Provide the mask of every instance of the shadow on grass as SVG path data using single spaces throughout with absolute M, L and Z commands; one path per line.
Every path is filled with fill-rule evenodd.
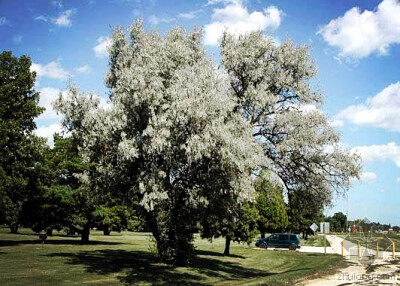
M 122 283 L 130 285 L 135 285 L 139 283 L 151 283 L 151 285 L 189 285 L 193 286 L 202 285 L 211 285 L 206 280 L 211 277 L 217 277 L 222 280 L 229 281 L 262 277 L 273 276 L 279 273 L 270 272 L 257 269 L 243 267 L 240 263 L 219 260 L 218 258 L 205 257 L 196 257 L 190 268 L 178 267 L 172 267 L 155 261 L 153 255 L 147 252 L 142 251 L 108 250 L 84 251 L 77 253 L 56 253 L 44 255 L 48 257 L 64 257 L 68 259 L 68 264 L 75 265 L 82 265 L 87 272 L 105 275 L 120 273 L 117 277 Z M 203 251 L 199 251 L 199 254 L 213 256 L 221 256 L 217 253 Z M 287 270 L 285 273 L 306 270 L 310 268 Z
M 67 239 L 57 239 L 53 240 L 51 239 L 47 239 L 44 244 L 57 245 L 119 245 L 124 243 L 115 242 L 99 241 L 90 241 L 87 243 L 83 243 L 79 240 Z M 0 240 L 0 247 L 5 246 L 12 246 L 24 244 L 42 244 L 42 241 L 38 239 L 33 239 L 31 240 Z
M 68 234 L 60 232 L 61 233 L 56 232 L 49 236 L 48 236 L 49 238 L 53 237 L 57 237 L 74 238 L 80 238 L 80 235 L 76 234 Z M 29 233 L 24 233 L 26 232 L 20 233 L 21 232 L 15 233 L 8 232 L 5 234 L 15 235 L 28 236 L 32 236 L 36 237 L 40 234 L 45 234 L 43 233 L 33 233 L 35 232 Z
M 321 254 L 322 253 L 304 253 L 304 255 L 312 257 L 318 257 L 319 256 L 320 258 Z M 296 252 L 299 253 L 301 252 Z
M 196 254 L 198 255 L 211 256 L 225 257 L 225 255 L 221 252 L 217 252 L 201 250 L 196 250 Z M 240 255 L 231 254 L 229 257 L 234 258 L 238 258 L 245 259 L 245 257 Z

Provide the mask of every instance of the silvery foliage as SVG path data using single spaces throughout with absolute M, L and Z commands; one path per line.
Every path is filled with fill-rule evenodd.
M 110 51 L 110 67 L 105 80 L 110 89 L 110 106 L 106 108 L 101 106 L 98 98 L 91 94 L 82 94 L 77 88 L 72 86 L 67 96 L 60 96 L 55 105 L 64 117 L 64 124 L 80 142 L 81 151 L 87 161 L 97 163 L 95 168 L 82 177 L 96 189 L 126 190 L 139 195 L 141 204 L 149 211 L 164 202 L 176 203 L 175 197 L 184 197 L 183 202 L 187 207 L 205 206 L 212 200 L 218 199 L 221 193 L 229 193 L 239 202 L 253 199 L 254 193 L 250 172 L 261 166 L 279 177 L 287 191 L 306 189 L 313 191 L 317 199 L 325 204 L 330 204 L 332 191 L 347 190 L 350 178 L 358 175 L 360 167 L 358 159 L 339 145 L 340 136 L 330 125 L 325 115 L 312 106 L 320 107 L 323 99 L 319 91 L 314 89 L 310 82 L 317 72 L 306 47 L 296 47 L 290 40 L 279 46 L 260 32 L 254 32 L 238 37 L 225 34 L 222 40 L 221 65 L 217 70 L 205 56 L 199 31 L 188 33 L 180 28 L 174 28 L 164 39 L 156 33 L 145 33 L 139 20 L 129 28 L 129 40 L 122 28 L 114 30 Z
M 60 95 L 54 106 L 63 114 L 63 124 L 79 142 L 80 148 L 85 160 L 97 164 L 84 177 L 91 186 L 100 192 L 105 189 L 118 191 L 124 189 L 139 196 L 140 202 L 149 212 L 166 203 L 169 208 L 196 208 L 206 205 L 220 194 L 230 193 L 238 203 L 254 199 L 254 190 L 251 174 L 264 160 L 261 144 L 254 140 L 250 120 L 233 111 L 236 103 L 230 91 L 229 77 L 214 68 L 212 62 L 205 57 L 200 30 L 189 33 L 180 28 L 172 29 L 164 39 L 155 32 L 147 33 L 142 29 L 142 23 L 139 19 L 129 29 L 129 38 L 121 27 L 113 32 L 110 54 L 110 67 L 106 75 L 106 82 L 110 89 L 110 101 L 107 107 L 100 106 L 99 98 L 91 94 L 83 94 L 72 85 L 67 95 Z
M 231 93 L 236 99 L 237 105 L 235 109 L 251 122 L 253 129 L 253 135 L 257 141 L 262 142 L 265 154 L 268 158 L 264 163 L 264 167 L 278 176 L 288 192 L 304 189 L 314 192 L 316 198 L 324 204 L 330 204 L 332 197 L 333 191 L 342 192 L 350 187 L 350 177 L 357 177 L 360 169 L 360 162 L 359 158 L 340 146 L 340 134 L 331 127 L 325 115 L 317 109 L 323 103 L 323 98 L 318 90 L 314 89 L 310 82 L 317 72 L 315 65 L 310 58 L 307 47 L 296 47 L 290 40 L 278 45 L 271 39 L 267 37 L 261 32 L 254 32 L 238 37 L 225 33 L 222 39 L 221 50 L 221 69 L 229 74 L 231 85 Z

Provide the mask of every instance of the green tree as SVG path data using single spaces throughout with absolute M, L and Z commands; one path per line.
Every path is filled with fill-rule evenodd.
M 246 202 L 239 205 L 228 196 L 222 197 L 217 200 L 213 200 L 213 203 L 209 205 L 207 210 L 202 215 L 200 221 L 200 233 L 202 238 L 206 238 L 212 241 L 216 238 L 221 237 L 225 237 L 225 242 L 224 255 L 229 256 L 230 254 L 230 246 L 232 241 L 242 243 L 250 244 L 256 234 L 258 214 L 258 212 L 253 202 Z M 221 202 L 225 202 L 222 205 Z
M 45 230 L 48 235 L 52 235 L 54 229 L 59 231 L 64 228 L 71 226 L 71 217 L 73 214 L 74 207 L 73 194 L 73 189 L 68 185 L 52 185 L 46 187 L 46 190 L 40 202 L 40 207 L 37 212 L 34 216 L 34 223 L 32 224 L 32 228 L 35 232 L 39 232 Z
M 51 180 L 47 183 L 40 207 L 39 213 L 36 217 L 36 223 L 32 226 L 35 231 L 46 230 L 50 235 L 54 229 L 68 228 L 75 232 L 80 233 L 82 242 L 89 242 L 90 229 L 94 223 L 94 213 L 99 203 L 99 197 L 95 193 L 91 192 L 84 186 L 80 182 L 79 178 L 90 165 L 84 162 L 75 143 L 73 138 L 69 137 L 64 138 L 58 134 L 54 134 L 54 147 L 47 150 L 46 162 L 47 166 L 51 171 Z
M 288 211 L 287 211 L 289 220 L 288 229 L 294 232 L 302 232 L 305 239 L 307 239 L 309 234 L 312 232 L 310 226 L 314 223 L 320 221 L 322 216 L 323 206 L 322 199 L 317 196 L 313 191 L 307 190 L 296 190 L 298 191 L 293 191 L 288 194 Z
M 230 245 L 231 241 L 250 243 L 256 234 L 257 228 L 264 238 L 267 231 L 271 232 L 285 229 L 288 224 L 288 216 L 286 210 L 286 205 L 283 198 L 283 192 L 282 187 L 272 184 L 263 172 L 255 183 L 256 197 L 254 202 L 248 202 L 239 205 L 234 201 L 229 201 L 229 197 L 223 197 L 213 200 L 214 204 L 211 204 L 208 211 L 200 221 L 201 235 L 202 238 L 214 239 L 221 236 L 225 238 L 225 244 L 224 255 L 230 255 Z M 223 205 L 219 202 L 224 201 Z
M 41 158 L 41 151 L 44 141 L 37 138 L 33 133 L 36 127 L 34 120 L 44 109 L 38 106 L 39 93 L 34 90 L 35 72 L 30 72 L 31 60 L 28 56 L 14 57 L 11 52 L 5 51 L 0 54 L 0 176 L 2 176 L 2 180 L 0 180 L 1 204 L 0 211 L 5 223 L 10 227 L 11 232 L 17 232 L 19 226 L 24 219 L 24 212 L 29 210 L 26 206 L 30 204 L 30 199 L 37 196 L 36 192 L 40 190 L 39 182 L 40 174 L 38 169 Z
M 256 207 L 258 212 L 257 226 L 262 238 L 264 238 L 266 232 L 274 232 L 281 231 L 288 226 L 288 219 L 286 203 L 284 202 L 283 193 L 283 189 L 278 185 L 272 183 L 265 175 L 261 174 L 261 175 L 256 182 L 256 190 L 257 194 L 256 201 Z
M 105 235 L 110 235 L 110 231 L 115 231 L 119 232 L 123 230 L 128 228 L 128 222 L 131 216 L 127 206 L 117 205 L 110 207 L 103 205 L 101 205 L 96 208 L 94 215 L 94 224 L 98 229 L 103 231 Z
M 336 212 L 329 220 L 329 221 L 333 227 L 333 230 L 338 232 L 347 231 L 346 227 L 347 223 L 347 216 L 341 212 Z
M 58 189 L 61 196 L 60 209 L 69 209 L 69 214 L 61 222 L 67 227 L 74 231 L 78 232 L 81 236 L 81 241 L 86 244 L 89 240 L 90 230 L 94 223 L 94 213 L 99 203 L 99 196 L 95 193 L 90 191 L 85 185 L 81 184 L 79 177 L 83 175 L 84 171 L 90 168 L 90 164 L 84 162 L 74 138 L 70 137 L 64 138 L 56 133 L 54 136 L 53 160 L 51 163 L 56 174 L 56 179 L 50 189 L 50 193 Z

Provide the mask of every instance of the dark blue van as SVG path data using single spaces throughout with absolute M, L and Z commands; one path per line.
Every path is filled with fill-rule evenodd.
M 278 248 L 289 248 L 290 250 L 294 250 L 298 248 L 300 248 L 300 237 L 298 234 L 284 233 L 274 233 L 267 237 L 258 239 L 256 243 L 256 247 L 265 248 L 271 247 Z

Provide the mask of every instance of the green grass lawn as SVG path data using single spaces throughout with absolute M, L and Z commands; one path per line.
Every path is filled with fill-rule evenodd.
M 26 229 L 20 230 L 21 234 L 10 234 L 6 228 L 0 228 L 0 285 L 125 285 L 269 285 L 292 285 L 296 282 L 332 273 L 347 264 L 339 255 L 329 255 L 311 254 L 287 251 L 271 251 L 259 250 L 237 244 L 232 244 L 231 252 L 232 256 L 226 258 L 222 255 L 224 240 L 216 239 L 214 249 L 209 241 L 196 238 L 195 243 L 197 250 L 197 256 L 191 267 L 172 267 L 156 262 L 150 251 L 151 245 L 149 233 L 135 233 L 131 232 L 113 233 L 108 237 L 99 232 L 94 231 L 90 237 L 91 243 L 87 245 L 81 245 L 79 237 L 73 237 L 56 233 L 43 244 L 38 240 L 38 236 Z
M 329 241 L 326 240 L 324 236 L 318 235 L 309 236 L 307 240 L 303 239 L 301 239 L 301 245 L 304 246 L 312 246 L 323 247 L 325 244 L 324 245 L 324 240 L 326 241 L 326 246 L 329 247 L 330 245 Z

